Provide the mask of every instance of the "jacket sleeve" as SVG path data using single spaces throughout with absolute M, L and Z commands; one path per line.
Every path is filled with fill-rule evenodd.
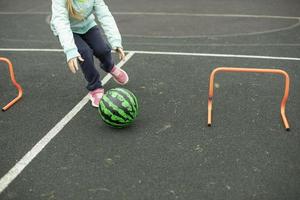
M 66 5 L 66 0 L 52 0 L 52 15 L 51 22 L 59 38 L 60 43 L 66 55 L 68 61 L 72 58 L 79 56 L 78 50 L 75 44 L 73 34 L 71 30 L 70 24 L 69 17 Z
M 105 36 L 106 36 L 108 41 L 113 49 L 115 49 L 118 47 L 122 47 L 121 35 L 120 34 L 119 30 L 113 17 L 107 6 L 103 0 L 95 0 L 94 4 L 94 8 L 95 14 L 101 26 L 104 31 Z

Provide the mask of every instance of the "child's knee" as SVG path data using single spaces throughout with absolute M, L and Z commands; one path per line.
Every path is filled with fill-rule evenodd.
M 101 58 L 111 54 L 111 48 L 109 46 L 105 46 L 103 47 L 97 47 L 94 49 L 94 53 L 96 57 Z

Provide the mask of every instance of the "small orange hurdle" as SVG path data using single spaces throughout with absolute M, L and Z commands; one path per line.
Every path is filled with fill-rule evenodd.
M 8 64 L 10 76 L 11 80 L 13 84 L 17 89 L 18 90 L 18 94 L 17 97 L 16 97 L 10 102 L 5 106 L 2 109 L 2 111 L 6 111 L 7 110 L 20 99 L 21 99 L 22 95 L 23 95 L 23 91 L 21 86 L 16 82 L 12 63 L 7 58 L 1 57 L 0 56 L 0 61 L 6 62 Z
M 218 67 L 213 70 L 210 75 L 209 87 L 208 104 L 208 126 L 211 126 L 212 122 L 212 103 L 214 87 L 214 82 L 215 74 L 219 72 L 247 72 L 266 73 L 270 73 L 283 75 L 285 78 L 285 88 L 284 95 L 281 102 L 281 114 L 282 120 L 286 130 L 289 131 L 290 127 L 287 118 L 285 114 L 285 109 L 286 103 L 288 99 L 289 91 L 290 79 L 288 73 L 283 70 L 277 69 L 268 69 L 248 68 L 240 68 L 222 67 Z

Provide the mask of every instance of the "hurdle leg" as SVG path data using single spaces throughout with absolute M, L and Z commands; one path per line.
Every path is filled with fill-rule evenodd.
M 6 111 L 7 110 L 19 100 L 20 100 L 23 94 L 23 91 L 21 86 L 16 82 L 14 72 L 12 63 L 7 58 L 1 57 L 0 56 L 0 61 L 2 61 L 6 63 L 7 63 L 9 70 L 11 81 L 16 88 L 17 88 L 18 92 L 18 93 L 17 97 L 16 97 L 6 105 L 2 108 L 2 111 Z

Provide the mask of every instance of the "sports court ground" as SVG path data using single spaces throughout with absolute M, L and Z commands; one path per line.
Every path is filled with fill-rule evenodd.
M 300 25 L 300 2 L 296 0 L 188 0 L 184 1 L 172 0 L 157 1 L 137 0 L 116 0 L 106 1 L 117 22 L 122 35 L 127 58 L 124 63 L 115 58 L 116 63 L 127 71 L 130 77 L 129 83 L 124 87 L 130 90 L 138 97 L 140 109 L 136 122 L 126 129 L 113 129 L 104 124 L 99 117 L 97 110 L 91 107 L 86 96 L 85 81 L 82 73 L 72 74 L 67 68 L 65 58 L 57 39 L 53 36 L 48 24 L 50 14 L 51 0 L 0 1 L 0 57 L 7 57 L 12 61 L 17 81 L 23 86 L 24 94 L 22 99 L 7 111 L 0 113 L 0 200 L 31 200 L 78 200 L 95 199 L 114 200 L 118 199 L 139 200 L 195 200 L 254 199 L 265 200 L 300 199 L 300 105 Z M 280 104 L 284 89 L 284 80 L 280 75 L 251 73 L 225 73 L 216 75 L 212 128 L 207 126 L 207 107 L 209 75 L 218 66 L 281 69 L 289 74 L 291 81 L 289 98 L 286 107 L 286 112 L 291 128 L 289 132 L 285 130 L 280 117 Z M 0 103 L 2 107 L 18 93 L 10 82 L 7 66 L 0 62 Z M 120 86 L 102 72 L 102 77 L 106 90 Z

